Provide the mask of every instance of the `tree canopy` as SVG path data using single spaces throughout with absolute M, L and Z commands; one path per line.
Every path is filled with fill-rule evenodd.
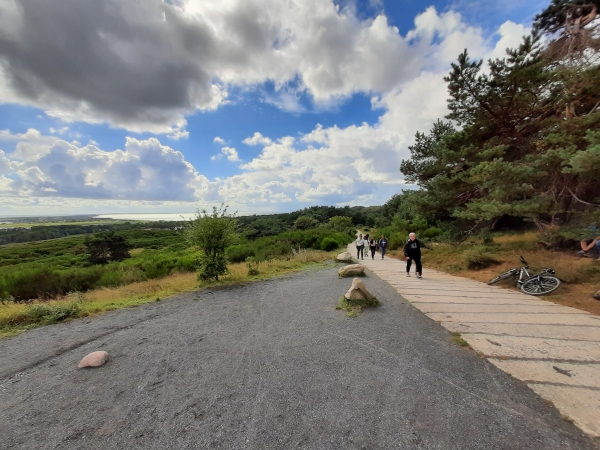
M 448 84 L 449 96 L 447 121 L 439 120 L 428 133 L 417 132 L 414 145 L 410 147 L 411 158 L 403 161 L 400 168 L 407 182 L 419 185 L 421 189 L 405 199 L 412 211 L 434 221 L 458 219 L 471 223 L 492 223 L 504 216 L 526 219 L 540 225 L 568 220 L 578 211 L 596 208 L 600 201 L 600 66 L 588 54 L 596 49 L 587 48 L 588 55 L 573 56 L 568 65 L 545 50 L 553 42 L 541 39 L 541 31 L 550 31 L 553 25 L 563 19 L 564 4 L 578 3 L 554 0 L 546 10 L 536 17 L 536 28 L 517 49 L 507 49 L 506 58 L 487 61 L 487 69 L 482 61 L 471 60 L 466 50 L 458 56 L 445 80 Z

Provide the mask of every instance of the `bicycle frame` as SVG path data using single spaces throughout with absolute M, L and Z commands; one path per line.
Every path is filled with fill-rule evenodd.
M 521 285 L 530 278 L 532 278 L 532 277 L 527 270 L 528 266 L 523 266 L 525 267 L 521 267 L 519 274 L 518 280 L 517 281 L 517 285 L 520 286 Z
M 549 268 L 543 269 L 538 273 L 532 275 L 526 270 L 530 267 L 528 266 L 524 266 L 520 268 L 519 277 L 517 281 L 517 286 L 520 286 L 527 281 L 536 277 L 538 277 L 544 274 L 554 274 L 555 272 L 553 269 Z

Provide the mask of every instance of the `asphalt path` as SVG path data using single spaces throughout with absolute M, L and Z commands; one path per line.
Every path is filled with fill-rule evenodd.
M 34 330 L 0 342 L 0 449 L 24 448 L 97 449 L 189 449 L 208 448 L 237 449 L 593 449 L 594 443 L 521 382 L 504 373 L 471 350 L 456 346 L 447 331 L 402 299 L 388 284 L 371 274 L 363 280 L 383 305 L 352 318 L 333 308 L 352 280 L 337 278 L 337 268 L 333 267 L 233 288 L 195 292 L 135 308 Z M 107 350 L 111 360 L 100 368 L 78 370 L 77 363 L 88 351 Z

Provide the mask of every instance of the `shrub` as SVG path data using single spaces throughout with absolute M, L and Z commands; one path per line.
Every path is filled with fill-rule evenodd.
M 479 234 L 479 238 L 481 239 L 483 244 L 492 244 L 493 242 L 493 238 L 491 234 L 491 230 L 487 227 L 486 227 L 481 230 Z
M 441 229 L 434 227 L 430 227 L 419 233 L 419 234 L 418 238 L 434 238 L 441 235 L 443 233 Z
M 480 251 L 474 250 L 464 252 L 463 257 L 466 263 L 468 269 L 473 270 L 479 270 L 497 265 L 501 263 L 501 262 L 490 256 L 485 254 Z
M 218 277 L 228 273 L 227 264 L 227 260 L 224 253 L 219 253 L 214 255 L 204 254 L 199 258 L 198 271 L 198 279 L 203 281 L 210 280 L 218 281 Z
M 328 237 L 327 237 L 322 240 L 320 245 L 320 249 L 324 251 L 331 251 L 335 249 L 339 248 L 340 245 L 338 241 L 332 238 Z
M 259 274 L 258 265 L 259 267 L 259 262 L 257 262 L 253 257 L 250 257 L 246 258 L 246 264 L 248 271 L 248 276 L 255 276 Z
M 226 206 L 222 205 L 219 209 L 213 207 L 212 213 L 208 213 L 206 210 L 198 211 L 196 219 L 189 223 L 186 230 L 188 242 L 192 246 L 199 248 L 202 252 L 199 262 L 198 268 L 199 272 L 198 278 L 202 280 L 215 279 L 217 281 L 219 276 L 227 273 L 227 264 L 226 249 L 236 241 L 239 237 L 236 232 L 237 226 L 234 215 L 228 214 Z

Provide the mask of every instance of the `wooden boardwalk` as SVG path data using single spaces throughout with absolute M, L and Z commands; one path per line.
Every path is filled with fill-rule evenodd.
M 590 435 L 600 437 L 600 317 L 572 308 L 560 305 L 518 292 L 424 268 L 424 278 L 415 278 L 413 264 L 411 277 L 406 277 L 406 265 L 404 261 L 387 257 L 383 260 L 378 252 L 373 260 L 369 256 L 360 262 L 376 275 L 390 284 L 412 305 L 451 332 L 457 332 L 477 352 L 499 368 L 521 380 L 542 397 L 552 402 L 566 418 Z M 348 251 L 356 255 L 354 244 L 349 244 Z

